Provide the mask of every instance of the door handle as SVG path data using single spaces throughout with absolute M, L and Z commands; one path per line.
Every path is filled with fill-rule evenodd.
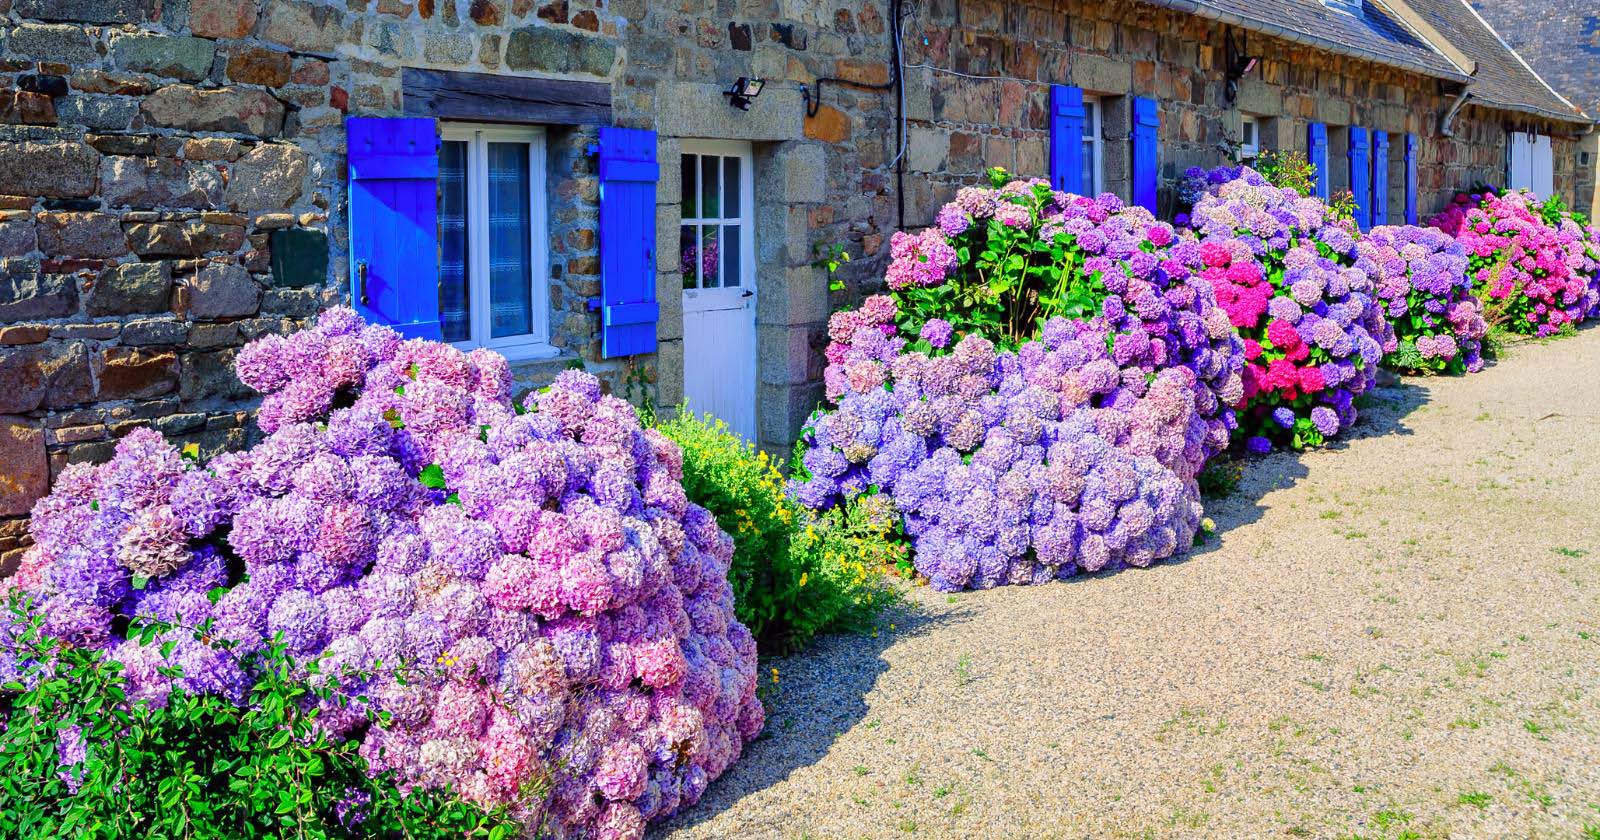
M 752 290 L 747 289 L 743 291 L 741 298 L 748 298 L 754 295 Z
M 367 288 L 368 272 L 368 262 L 365 260 L 358 260 L 356 264 L 356 268 L 358 279 L 358 284 L 359 300 L 362 305 L 366 306 L 370 305 L 370 301 Z

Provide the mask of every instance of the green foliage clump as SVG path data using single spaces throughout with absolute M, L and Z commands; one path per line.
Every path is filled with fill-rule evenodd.
M 330 678 L 319 678 L 317 662 L 294 663 L 279 642 L 250 657 L 249 672 L 257 675 L 240 705 L 218 695 L 194 695 L 175 689 L 163 706 L 129 699 L 122 664 L 98 650 L 77 647 L 40 633 L 41 619 L 18 593 L 12 593 L 0 657 L 19 663 L 16 673 L 0 690 L 0 835 L 9 838 L 490 838 L 514 837 L 520 828 L 506 813 L 487 812 L 444 791 L 414 788 L 402 793 L 391 774 L 370 776 L 357 739 L 334 740 L 318 723 L 317 701 L 335 696 Z M 141 620 L 129 633 L 146 645 L 177 629 L 231 653 L 232 644 L 211 639 L 206 628 L 185 628 Z
M 888 552 L 885 542 L 845 513 L 818 518 L 789 498 L 783 477 L 770 457 L 733 434 L 722 421 L 683 409 L 657 428 L 681 447 L 684 456 L 683 485 L 689 500 L 708 509 L 736 543 L 730 574 L 737 618 L 751 630 L 764 654 L 785 653 L 805 646 L 818 632 L 864 629 L 894 597 L 882 574 Z
M 1303 197 L 1310 197 L 1314 191 L 1317 169 L 1307 158 L 1304 153 L 1298 151 L 1286 152 L 1267 150 L 1260 153 L 1251 166 L 1272 184 L 1280 188 L 1290 188 Z

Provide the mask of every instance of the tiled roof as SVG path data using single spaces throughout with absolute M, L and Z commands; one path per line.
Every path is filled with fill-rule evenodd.
M 1186 0 L 1147 0 L 1158 6 L 1214 19 L 1249 30 L 1429 76 L 1466 82 L 1465 72 L 1431 47 L 1397 18 L 1372 3 L 1358 0 Z
M 1397 0 L 1424 20 L 1417 28 L 1449 39 L 1449 44 L 1437 46 L 1429 42 L 1380 0 L 1146 0 L 1154 5 L 1215 20 L 1332 52 L 1455 82 L 1469 82 L 1473 99 L 1488 106 L 1576 122 L 1588 122 L 1590 118 L 1554 92 L 1464 0 Z M 1585 18 L 1590 51 L 1572 59 L 1577 71 L 1590 70 L 1591 92 L 1600 67 L 1600 13 L 1595 7 L 1597 0 L 1483 0 L 1507 6 L 1517 4 L 1570 6 L 1575 16 Z M 1474 67 L 1459 67 L 1445 53 L 1472 60 Z
M 1587 111 L 1591 117 L 1600 118 L 1600 4 L 1592 0 L 1473 0 L 1473 6 L 1558 92 Z
M 1498 33 L 1463 0 L 1406 0 L 1412 8 L 1439 31 L 1447 34 L 1452 45 L 1476 61 L 1478 65 L 1470 91 L 1474 100 L 1496 107 L 1576 122 L 1589 122 L 1588 117 L 1560 96 L 1500 37 Z M 1540 0 L 1515 0 L 1521 3 L 1537 5 Z

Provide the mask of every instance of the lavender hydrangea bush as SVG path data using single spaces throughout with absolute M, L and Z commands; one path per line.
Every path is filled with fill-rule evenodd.
M 1051 190 L 1046 182 L 1013 180 L 996 169 L 997 187 L 965 187 L 937 214 L 936 225 L 917 234 L 898 234 L 886 280 L 892 295 L 869 300 L 860 310 L 834 313 L 829 326 L 827 395 L 834 400 L 872 371 L 868 362 L 843 363 L 854 336 L 862 324 L 894 325 L 907 339 L 907 348 L 937 357 L 964 335 L 979 335 L 1008 350 L 1035 338 L 1052 318 L 1097 319 L 1106 326 L 1111 357 L 1135 397 L 1142 391 L 1142 383 L 1168 367 L 1184 367 L 1194 374 L 1197 406 L 1207 425 L 1206 457 L 1226 447 L 1235 421 L 1231 407 L 1242 391 L 1243 346 L 1218 307 L 1212 288 L 1199 274 L 1198 252 L 1142 207 L 1125 207 L 1114 194 L 1094 199 Z
M 1195 477 L 1205 460 L 1209 426 L 1195 404 L 1204 390 L 1189 367 L 1168 367 L 1155 374 L 1119 366 L 1113 355 L 1114 330 L 1106 319 L 1047 322 L 1040 338 L 1007 352 L 981 336 L 969 334 L 940 356 L 906 348 L 909 340 L 895 329 L 893 300 L 870 297 L 856 314 L 853 334 L 830 349 L 830 381 L 838 384 L 835 409 L 817 414 L 805 430 L 805 450 L 794 492 L 808 507 L 827 508 L 874 491 L 892 500 L 914 545 L 916 570 L 940 591 L 1042 582 L 1084 571 L 1149 565 L 1191 545 L 1201 517 Z
M 1322 202 L 1276 186 L 1248 167 L 1224 168 L 1207 173 L 1192 169 L 1187 180 L 1206 184 L 1186 222 L 1199 246 L 1204 278 L 1212 284 L 1217 300 L 1244 341 L 1246 360 L 1239 432 L 1251 452 L 1266 452 L 1278 444 L 1298 448 L 1321 445 L 1356 421 L 1355 399 L 1374 387 L 1378 362 L 1398 345 L 1393 330 L 1375 296 L 1372 278 L 1359 268 L 1355 234 L 1348 224 L 1335 220 Z
M 1373 280 L 1376 298 L 1396 332 L 1397 348 L 1386 357 L 1386 363 L 1407 372 L 1478 372 L 1485 366 L 1480 343 L 1489 329 L 1483 315 L 1483 305 L 1473 293 L 1473 280 L 1468 271 L 1469 258 L 1464 244 L 1438 229 L 1412 226 L 1377 226 L 1365 234 L 1358 243 L 1359 265 Z
M 709 513 L 684 497 L 680 450 L 585 373 L 570 370 L 519 406 L 510 397 L 511 374 L 502 356 L 400 337 L 343 309 L 323 313 L 315 329 L 251 343 L 238 357 L 240 380 L 266 394 L 259 418 L 267 439 L 254 448 L 196 464 L 146 429 L 125 436 L 110 463 L 69 467 L 33 514 L 34 545 L 9 583 L 42 599 L 48 634 L 108 651 L 125 665 L 131 697 L 159 703 L 174 686 L 239 699 L 249 679 L 229 656 L 178 631 L 163 646 L 143 646 L 122 638 L 128 615 L 199 627 L 251 651 L 280 636 L 296 659 L 320 658 L 322 674 L 345 674 L 344 696 L 366 698 L 389 725 L 372 727 L 357 707 L 329 703 L 318 719 L 335 736 L 361 739 L 361 752 L 375 771 L 393 770 L 411 784 L 450 788 L 482 806 L 509 806 L 523 823 L 565 836 L 640 837 L 647 823 L 694 802 L 764 725 L 756 688 L 754 640 L 734 616 L 727 571 L 734 544 Z

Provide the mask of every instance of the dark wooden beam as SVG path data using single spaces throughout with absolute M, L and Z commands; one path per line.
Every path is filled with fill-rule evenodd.
M 488 122 L 575 125 L 611 124 L 611 88 L 608 83 L 536 78 L 412 68 L 404 68 L 402 78 L 404 115 Z

